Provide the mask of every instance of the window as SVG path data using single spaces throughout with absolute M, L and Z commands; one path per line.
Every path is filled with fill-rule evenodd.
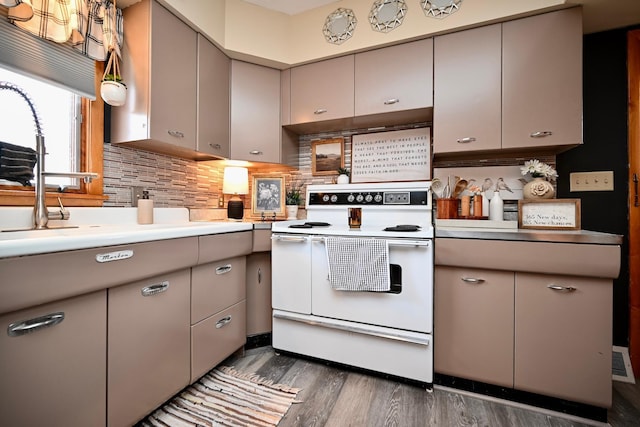
M 102 159 L 103 129 L 103 102 L 99 97 L 94 101 L 80 97 L 68 91 L 16 73 L 0 68 L 0 80 L 14 83 L 22 88 L 30 97 L 36 108 L 41 124 L 46 146 L 45 170 L 50 172 L 83 171 L 96 172 L 101 176 L 88 185 L 77 179 L 48 177 L 46 182 L 47 186 L 47 206 L 57 206 L 57 197 L 61 198 L 65 206 L 101 206 L 103 199 Z M 0 94 L 0 115 L 2 122 L 0 129 L 0 141 L 35 148 L 35 123 L 28 105 L 18 94 L 3 90 Z M 32 205 L 34 201 L 34 187 L 23 187 L 18 182 L 0 181 L 0 205 Z M 96 65 L 96 76 L 97 94 L 104 64 L 99 61 Z

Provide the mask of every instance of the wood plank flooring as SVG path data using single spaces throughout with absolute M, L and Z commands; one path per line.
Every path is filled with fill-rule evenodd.
M 261 347 L 230 356 L 223 364 L 247 372 L 254 372 L 275 382 L 302 388 L 297 399 L 302 402 L 293 405 L 280 423 L 280 427 L 300 426 L 307 427 L 377 427 L 476 426 L 499 427 L 505 426 L 542 427 L 577 427 L 606 424 L 578 419 L 568 419 L 551 414 L 480 398 L 470 395 L 436 387 L 433 392 L 428 392 L 420 387 L 354 371 L 346 370 L 316 361 L 284 355 L 276 355 L 271 347 Z M 614 382 L 614 403 L 608 414 L 609 424 L 614 427 L 640 427 L 640 385 Z

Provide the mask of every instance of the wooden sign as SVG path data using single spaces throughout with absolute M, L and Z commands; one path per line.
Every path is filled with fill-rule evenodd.
M 430 141 L 430 128 L 419 128 L 377 133 L 353 135 L 351 153 L 351 183 L 376 182 L 413 181 L 430 180 L 430 162 L 431 158 Z
M 518 201 L 518 227 L 525 229 L 541 229 L 564 230 L 579 230 L 581 226 L 580 222 L 581 218 L 581 208 L 580 199 L 526 199 Z

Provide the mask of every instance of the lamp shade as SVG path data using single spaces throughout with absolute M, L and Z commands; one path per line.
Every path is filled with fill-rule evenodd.
M 223 193 L 228 194 L 248 194 L 248 168 L 231 166 L 224 168 L 223 185 Z

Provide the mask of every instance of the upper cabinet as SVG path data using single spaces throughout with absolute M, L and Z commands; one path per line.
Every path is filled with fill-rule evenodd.
M 435 152 L 456 152 L 478 150 L 501 149 L 501 25 L 497 24 L 436 37 L 434 43 L 434 112 L 433 143 Z
M 229 157 L 229 137 L 230 115 L 229 107 L 230 97 L 230 59 L 221 51 L 204 37 L 198 33 L 197 82 L 197 134 L 196 147 L 197 151 L 223 157 Z
M 206 39 L 200 38 L 200 47 L 197 33 L 155 1 L 145 0 L 124 9 L 125 40 L 122 63 L 122 74 L 128 86 L 127 100 L 124 106 L 112 108 L 111 143 L 122 143 L 146 150 L 194 159 L 213 159 L 212 153 L 218 155 L 215 150 L 223 151 L 228 140 L 224 134 L 224 128 L 228 128 L 228 120 L 224 116 L 218 116 L 223 101 L 215 98 L 216 106 L 212 107 L 205 98 L 219 96 L 224 90 L 219 87 L 212 91 L 212 86 L 228 78 L 228 69 L 224 70 L 223 60 L 211 50 L 214 46 L 205 46 Z M 204 126 L 200 126 L 203 120 L 209 120 L 221 130 L 212 132 Z M 197 134 L 199 128 L 206 133 L 201 136 Z M 198 76 L 204 77 L 203 84 L 199 83 Z M 220 76 L 213 76 L 217 72 L 225 73 Z M 200 63 L 198 57 L 199 51 L 202 56 Z M 198 96 L 198 89 L 204 91 Z M 199 105 L 198 100 L 205 101 Z M 214 67 L 207 71 L 208 66 Z
M 582 143 L 582 33 L 580 8 L 573 8 L 436 37 L 434 45 L 434 153 L 439 154 L 508 149 L 523 150 L 550 149 L 558 152 Z
M 431 107 L 433 106 L 433 39 L 426 39 L 413 42 L 357 54 L 355 56 L 355 116 L 360 116 Z
M 290 106 L 291 124 L 297 124 L 353 117 L 354 113 L 354 55 L 346 56 L 292 68 L 290 77 L 291 87 L 291 102 Z
M 274 163 L 284 162 L 281 143 L 280 114 L 280 71 L 275 69 L 239 61 L 233 60 L 231 64 L 231 142 L 230 157 L 235 160 L 243 160 Z
M 514 148 L 574 145 L 582 143 L 582 17 L 580 8 L 573 8 L 508 22 L 503 24 L 503 56 L 502 67 L 503 91 L 502 112 L 503 116 L 502 133 L 502 148 Z

